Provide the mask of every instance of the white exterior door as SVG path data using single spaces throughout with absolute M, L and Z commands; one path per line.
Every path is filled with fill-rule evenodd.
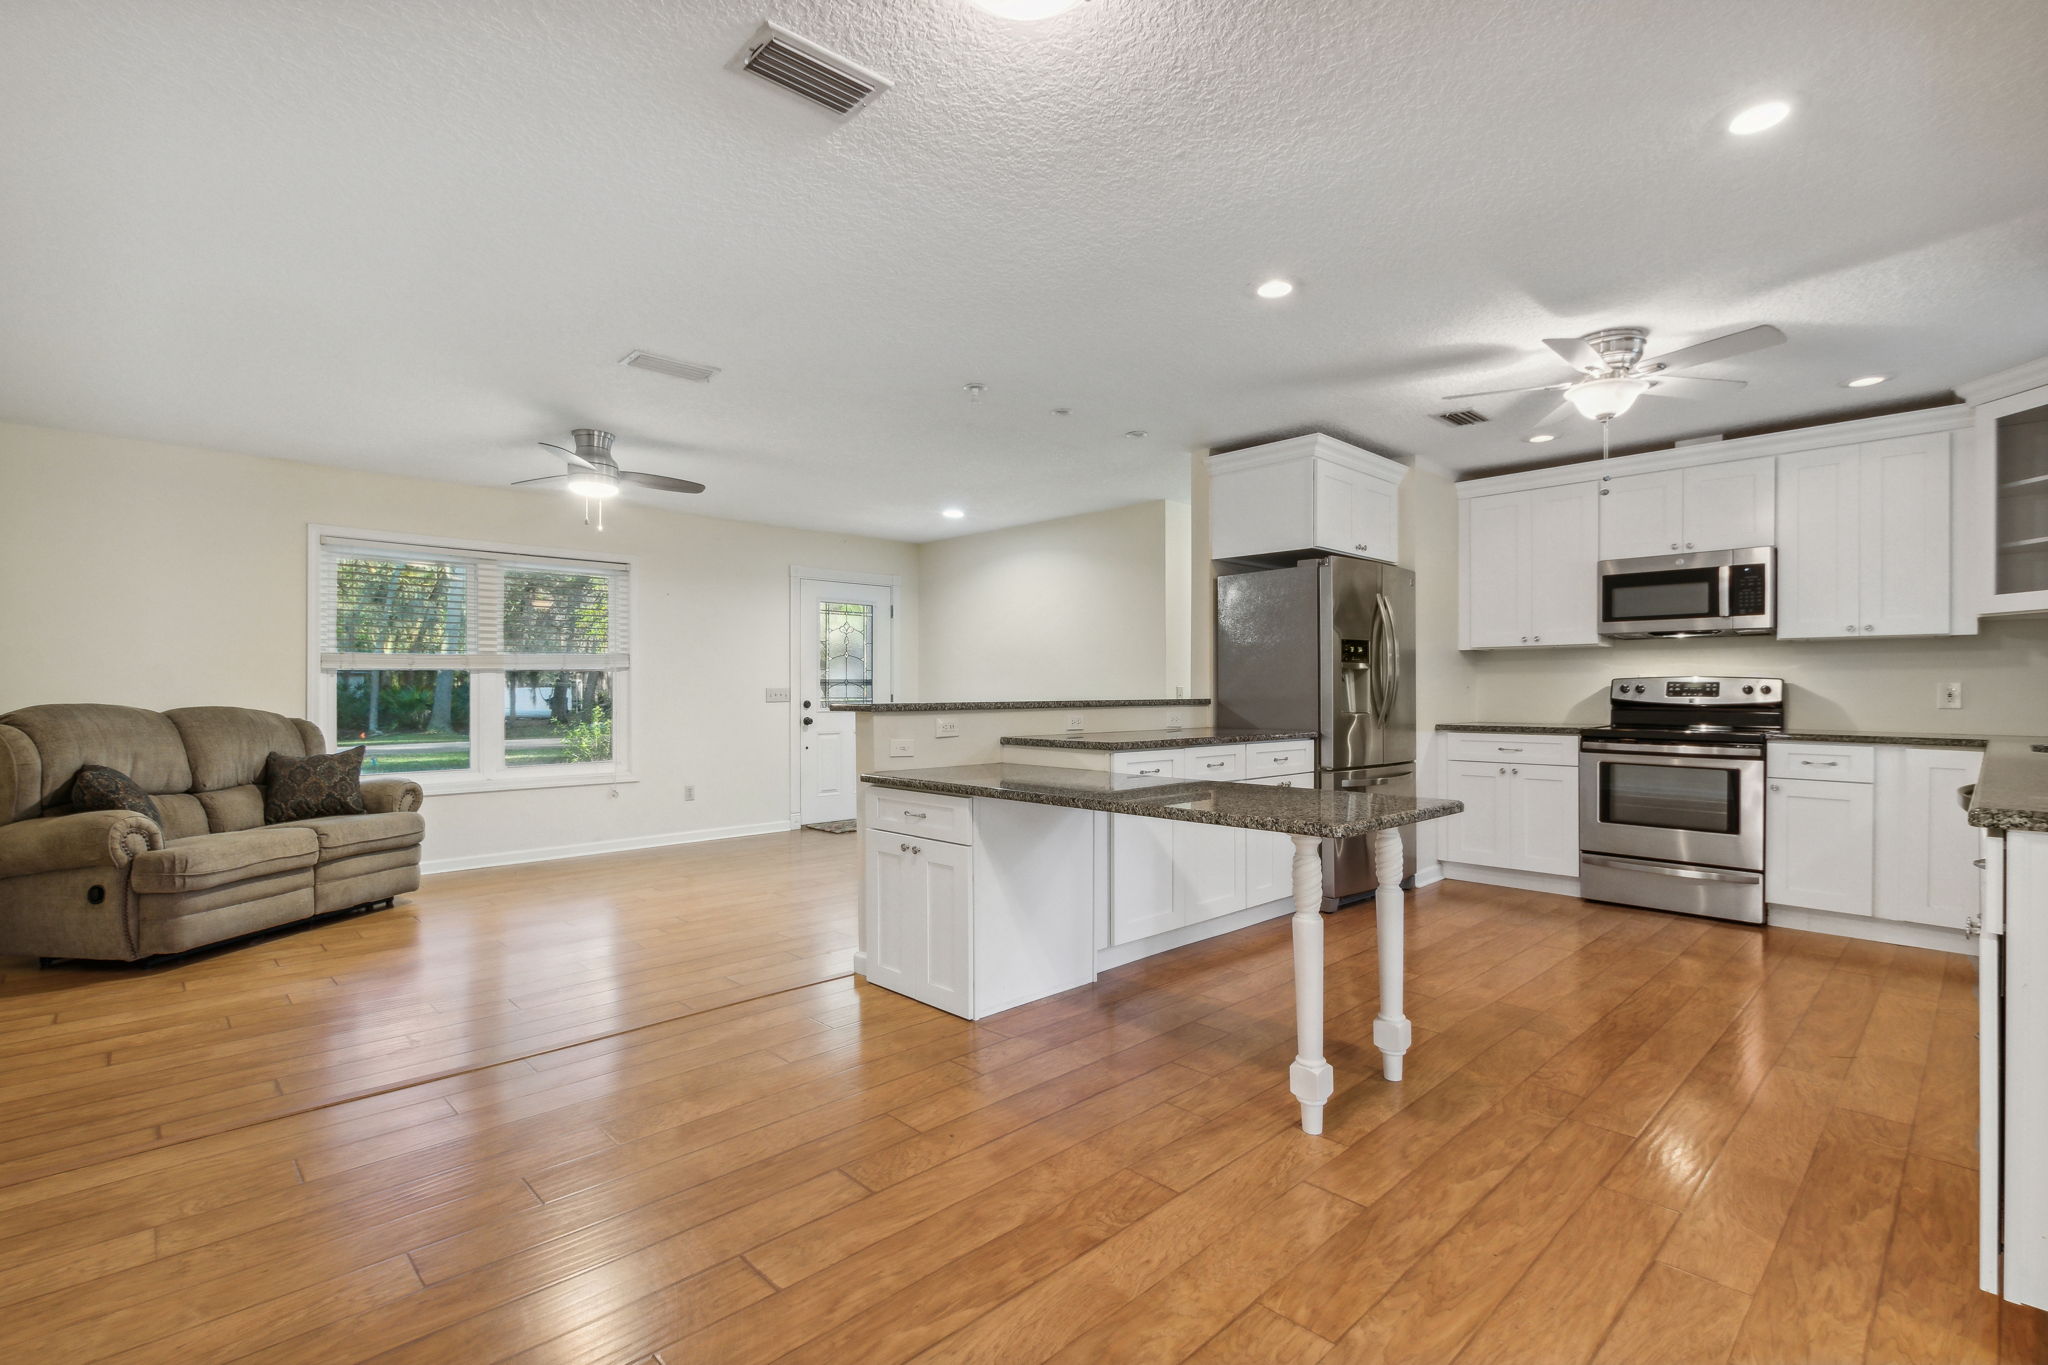
M 808 578 L 798 580 L 795 632 L 796 651 L 791 717 L 797 743 L 800 823 L 808 824 L 855 818 L 857 781 L 854 714 L 830 710 L 832 702 L 889 700 L 892 695 L 893 629 L 893 587 Z

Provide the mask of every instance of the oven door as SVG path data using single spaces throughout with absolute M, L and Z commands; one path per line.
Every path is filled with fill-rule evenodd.
M 1664 633 L 1722 631 L 1729 629 L 1727 591 L 1728 565 L 1692 565 L 1644 570 L 1618 570 L 1605 564 L 1600 581 L 1600 635 L 1626 637 Z
M 1581 745 L 1581 847 L 1584 852 L 1756 871 L 1763 868 L 1763 759 L 1753 751 L 1707 745 L 1642 745 L 1588 743 Z

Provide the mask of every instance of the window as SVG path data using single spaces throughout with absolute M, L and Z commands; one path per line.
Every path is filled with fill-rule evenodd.
M 341 746 L 366 745 L 364 773 L 411 775 L 442 784 L 470 781 L 514 785 L 614 774 L 625 768 L 624 700 L 629 664 L 629 565 L 532 552 L 392 540 L 360 533 L 318 533 L 315 704 L 319 718 Z

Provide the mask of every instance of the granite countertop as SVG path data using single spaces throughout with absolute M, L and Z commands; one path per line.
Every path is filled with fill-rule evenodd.
M 1988 751 L 1970 804 L 1969 821 L 1974 826 L 1995 830 L 2048 833 L 2048 745 L 2028 740 L 1993 741 Z
M 1467 733 L 1501 733 L 1524 734 L 1579 735 L 1596 726 L 1583 724 L 1464 722 L 1438 722 L 1434 728 L 1440 732 Z
M 1465 808 L 1460 801 L 1294 787 L 1266 787 L 1240 782 L 1213 782 L 1125 776 L 1092 770 L 1017 764 L 982 764 L 862 775 L 862 780 L 878 787 L 966 797 L 982 797 L 1324 838 L 1342 838 L 1409 825 L 1457 813 Z
M 874 713 L 924 712 L 985 712 L 990 711 L 1084 709 L 1119 707 L 1196 707 L 1212 705 L 1211 698 L 1169 698 L 1147 699 L 945 702 L 844 702 L 831 704 L 829 709 L 835 711 Z
M 1781 733 L 1770 736 L 1771 741 L 1853 744 L 1949 748 L 1986 749 L 1997 737 L 1951 735 L 1904 735 L 1888 733 L 1833 730 L 1809 730 L 1789 729 Z
M 1004 745 L 1058 749 L 1098 751 L 1139 751 L 1295 740 L 1314 740 L 1320 736 L 1317 730 L 1288 730 L 1222 729 L 1211 727 L 1190 727 L 1172 730 L 1164 729 L 1005 736 L 999 741 Z

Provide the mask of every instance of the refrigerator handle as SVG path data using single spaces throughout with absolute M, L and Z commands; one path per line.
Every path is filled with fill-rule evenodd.
M 1402 679 L 1399 655 L 1398 636 L 1391 602 L 1384 593 L 1378 593 L 1376 605 L 1375 665 L 1382 677 L 1376 691 L 1376 717 L 1383 725 L 1392 716 Z

